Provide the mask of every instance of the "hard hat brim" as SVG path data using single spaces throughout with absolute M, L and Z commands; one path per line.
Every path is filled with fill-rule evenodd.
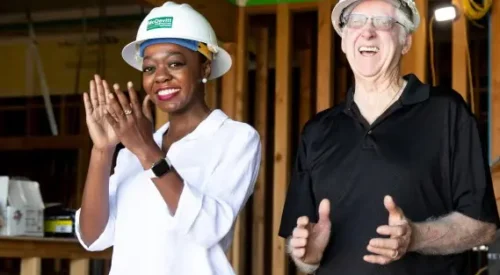
M 339 2 L 335 5 L 333 11 L 332 9 L 331 17 L 331 21 L 333 26 L 335 30 L 339 36 L 342 36 L 342 30 L 340 26 L 341 20 L 342 11 L 350 5 L 360 0 L 344 0 L 346 1 Z
M 352 4 L 362 0 L 344 0 L 346 1 L 341 1 L 337 3 L 332 11 L 331 16 L 331 21 L 333 26 L 335 30 L 339 36 L 342 36 L 342 28 L 340 27 L 342 11 L 343 12 L 345 8 L 346 8 Z M 413 14 L 413 23 L 415 27 L 415 29 L 418 28 L 420 21 L 420 17 L 418 13 L 418 12 Z M 392 0 L 385 0 L 389 2 L 395 2 Z
M 221 47 L 217 46 L 217 52 L 214 56 L 214 58 L 211 63 L 211 73 L 208 79 L 210 80 L 215 79 L 222 76 L 230 69 L 232 65 L 232 61 L 231 57 L 227 51 Z M 128 64 L 137 70 L 142 71 L 142 58 L 138 54 L 139 45 L 145 40 L 138 41 L 134 41 L 128 44 L 123 48 L 122 53 L 122 57 L 125 61 Z

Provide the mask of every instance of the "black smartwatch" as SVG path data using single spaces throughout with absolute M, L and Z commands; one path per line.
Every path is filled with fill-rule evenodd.
M 172 170 L 171 165 L 167 158 L 166 157 L 156 161 L 148 171 L 147 169 L 147 173 L 150 178 L 159 178 L 166 174 Z

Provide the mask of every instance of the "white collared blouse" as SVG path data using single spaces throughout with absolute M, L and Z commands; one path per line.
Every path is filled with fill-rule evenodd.
M 76 235 L 83 247 L 90 251 L 99 251 L 113 246 L 113 254 L 110 275 L 230 275 L 235 274 L 225 254 L 233 236 L 233 226 L 239 212 L 253 192 L 261 158 L 261 144 L 258 132 L 248 124 L 233 120 L 220 110 L 214 110 L 195 130 L 180 140 L 172 144 L 167 154 L 168 159 L 184 181 L 184 185 L 175 214 L 171 215 L 165 202 L 155 185 L 147 176 L 138 159 L 126 147 L 119 152 L 116 166 L 109 182 L 110 206 L 110 215 L 106 228 L 97 240 L 88 247 L 83 243 L 79 230 L 79 220 L 80 208 L 76 214 Z M 163 133 L 170 127 L 168 122 L 154 133 L 155 142 L 161 147 Z

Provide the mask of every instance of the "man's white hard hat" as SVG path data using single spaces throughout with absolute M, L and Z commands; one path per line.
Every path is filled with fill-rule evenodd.
M 188 42 L 201 42 L 212 58 L 211 69 L 211 73 L 208 79 L 214 79 L 220 77 L 230 69 L 232 62 L 230 55 L 222 48 L 218 46 L 218 41 L 214 30 L 206 18 L 187 4 L 179 4 L 169 1 L 159 7 L 153 8 L 147 16 L 143 20 L 137 32 L 136 40 L 126 45 L 122 51 L 122 57 L 127 63 L 138 70 L 142 70 L 141 43 L 146 42 L 153 41 L 153 39 L 163 39 L 159 41 L 180 41 L 179 45 L 192 45 Z M 197 45 L 191 49 L 196 50 Z
M 413 33 L 418 27 L 420 23 L 420 16 L 415 4 L 414 0 L 383 0 L 393 4 L 397 8 L 403 11 L 408 15 L 412 25 L 408 26 L 410 33 Z M 334 28 L 338 35 L 342 36 L 342 28 L 341 26 L 342 22 L 342 18 L 348 14 L 344 14 L 344 10 L 350 6 L 358 4 L 364 0 L 339 0 L 335 6 L 331 14 L 331 20 Z

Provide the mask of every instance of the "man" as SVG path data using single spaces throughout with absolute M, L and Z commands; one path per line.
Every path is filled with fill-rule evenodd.
M 439 275 L 466 274 L 466 261 L 464 251 L 493 240 L 499 222 L 488 166 L 482 153 L 476 121 L 460 95 L 453 90 L 425 85 L 413 74 L 401 76 L 399 69 L 401 57 L 410 50 L 413 32 L 419 25 L 419 15 L 413 0 L 344 0 L 337 4 L 332 13 L 332 24 L 342 39 L 342 50 L 346 55 L 355 77 L 355 85 L 348 92 L 346 102 L 317 114 L 303 129 L 291 181 L 286 200 L 279 235 L 287 239 L 289 253 L 298 268 L 308 273 L 322 274 L 414 274 Z

